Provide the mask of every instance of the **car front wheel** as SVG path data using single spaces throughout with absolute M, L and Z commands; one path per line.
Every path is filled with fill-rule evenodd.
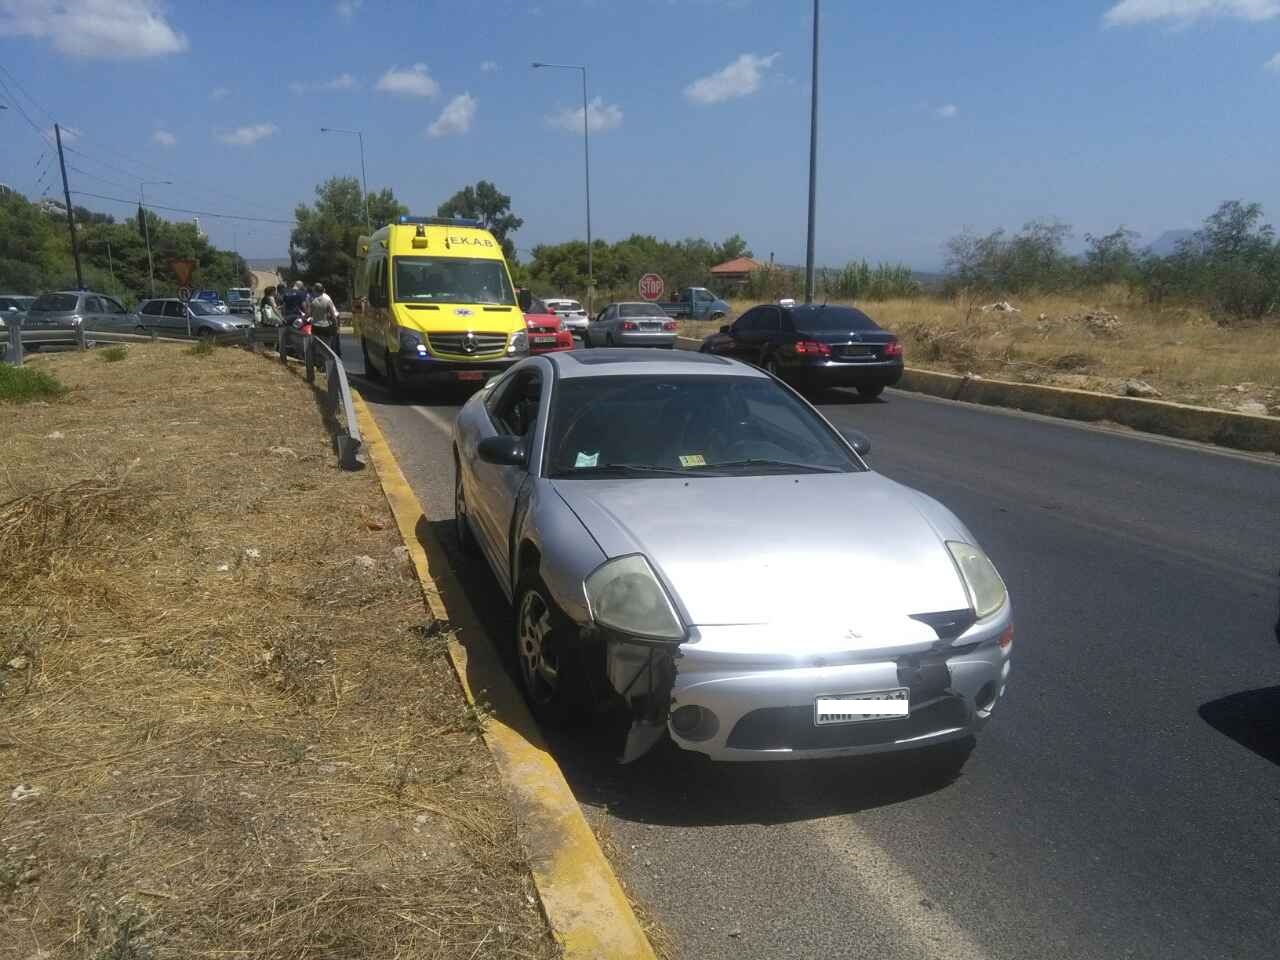
M 477 551 L 477 545 L 468 521 L 468 509 L 465 498 L 465 491 L 462 480 L 460 460 L 455 452 L 454 460 L 455 466 L 455 532 L 460 547 L 464 555 L 474 555 Z
M 534 708 L 543 710 L 562 705 L 562 659 L 556 634 L 556 623 L 560 618 L 554 604 L 540 579 L 533 577 L 522 582 L 518 594 L 515 623 L 515 638 L 516 654 L 522 688 L 526 697 Z

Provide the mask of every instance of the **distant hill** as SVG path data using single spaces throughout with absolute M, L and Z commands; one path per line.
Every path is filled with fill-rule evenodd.
M 1177 252 L 1183 242 L 1193 241 L 1196 231 L 1191 229 L 1166 230 L 1150 244 L 1146 250 L 1153 255 L 1163 257 L 1172 255 Z
M 283 258 L 251 259 L 246 261 L 250 269 L 254 269 L 269 272 L 275 271 L 283 267 L 288 267 L 291 262 L 289 257 Z

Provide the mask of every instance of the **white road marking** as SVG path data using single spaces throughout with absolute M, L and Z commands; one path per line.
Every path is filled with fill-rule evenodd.
M 857 826 L 852 816 L 822 818 L 802 824 L 801 828 L 818 834 L 824 845 L 834 852 L 848 878 L 849 885 L 863 890 L 861 902 L 873 905 L 885 914 L 885 930 L 892 930 L 894 946 L 899 957 L 918 957 L 922 960 L 988 960 L 988 954 L 942 907 L 930 901 L 928 894 L 903 867 L 879 845 L 869 832 Z
M 452 436 L 452 423 L 444 418 L 434 411 L 419 405 L 413 405 L 411 408 L 423 417 L 426 421 L 434 426 L 447 436 Z

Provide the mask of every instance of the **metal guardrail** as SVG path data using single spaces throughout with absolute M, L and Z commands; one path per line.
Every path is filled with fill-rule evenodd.
M 349 380 L 342 360 L 322 339 L 299 331 L 286 324 L 276 327 L 250 326 L 241 331 L 202 337 L 163 337 L 154 332 L 144 333 L 77 329 L 71 330 L 24 329 L 20 320 L 15 319 L 8 322 L 7 338 L 0 340 L 4 361 L 17 366 L 23 365 L 26 346 L 60 345 L 86 350 L 100 343 L 141 343 L 158 342 L 191 343 L 208 342 L 223 346 L 241 346 L 257 354 L 265 344 L 273 345 L 282 363 L 288 364 L 291 348 L 295 348 L 304 367 L 306 383 L 314 385 L 317 368 L 325 373 L 324 401 L 327 410 L 338 422 L 339 427 L 332 441 L 342 469 L 355 470 L 363 468 L 362 440 L 352 398 Z

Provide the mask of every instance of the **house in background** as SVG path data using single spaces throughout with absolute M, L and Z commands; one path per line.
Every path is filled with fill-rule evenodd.
M 710 273 L 714 284 L 720 289 L 730 289 L 744 285 L 751 274 L 761 270 L 766 269 L 766 265 L 748 257 L 741 257 L 710 267 Z

